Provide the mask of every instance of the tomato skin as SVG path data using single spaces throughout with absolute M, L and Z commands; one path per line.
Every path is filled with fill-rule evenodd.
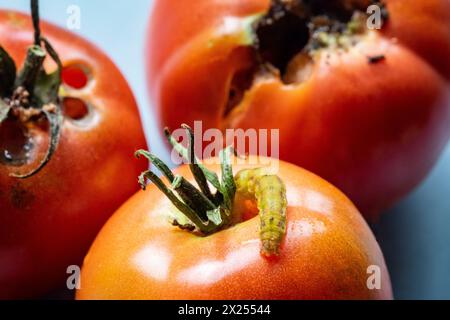
M 64 286 L 68 275 L 66 271 L 69 265 L 79 265 L 96 234 L 108 217 L 132 194 L 137 191 L 136 176 L 147 166 L 132 160 L 134 151 L 146 145 L 135 101 L 128 84 L 115 65 L 97 48 L 85 40 L 58 27 L 42 22 L 42 34 L 49 39 L 59 54 L 63 64 L 82 63 L 90 68 L 92 79 L 89 85 L 79 93 L 79 97 L 94 107 L 95 119 L 83 127 L 64 119 L 60 143 L 52 159 L 40 173 L 26 180 L 12 178 L 8 175 L 16 169 L 0 165 L 0 299 L 31 298 Z M 22 65 L 26 50 L 33 40 L 31 17 L 10 11 L 0 11 L 0 42 L 13 58 L 18 66 Z M 120 186 L 112 186 L 120 180 Z M 42 134 L 35 141 L 44 138 Z
M 204 238 L 199 237 L 171 226 L 166 217 L 172 208 L 170 202 L 152 185 L 136 194 L 115 213 L 99 234 L 84 261 L 81 278 L 81 288 L 77 293 L 77 299 L 391 299 L 392 295 L 389 277 L 380 248 L 366 223 L 352 203 L 338 190 L 317 176 L 288 163 L 281 162 L 278 174 L 286 184 L 288 205 L 287 214 L 287 232 L 278 258 L 268 260 L 260 254 L 259 217 L 254 217 L 233 227 Z M 369 265 L 378 265 L 381 271 L 381 290 L 369 290 L 366 285 L 368 276 L 367 269 Z M 175 173 L 191 178 L 188 166 L 181 166 Z M 234 172 L 250 167 L 249 165 L 235 165 Z M 210 169 L 219 172 L 219 165 L 209 165 Z
M 148 54 L 149 87 L 161 125 L 176 128 L 182 123 L 192 124 L 197 120 L 203 120 L 203 128 L 280 129 L 280 157 L 315 173 L 334 184 L 350 197 L 367 219 L 376 220 L 382 210 L 388 208 L 418 185 L 433 167 L 450 137 L 450 85 L 450 2 L 442 0 L 416 1 L 386 0 L 390 18 L 385 27 L 346 53 L 324 52 L 314 64 L 311 76 L 300 85 L 284 85 L 277 79 L 267 79 L 252 85 L 231 116 L 223 117 L 231 80 L 235 73 L 251 65 L 250 51 L 236 43 L 227 43 L 216 35 L 225 18 L 247 16 L 260 12 L 269 6 L 269 0 L 223 1 L 198 1 L 194 4 L 177 1 L 160 1 L 156 0 L 149 31 Z M 384 54 L 387 59 L 370 65 L 367 57 Z M 215 38 L 219 48 L 205 46 Z

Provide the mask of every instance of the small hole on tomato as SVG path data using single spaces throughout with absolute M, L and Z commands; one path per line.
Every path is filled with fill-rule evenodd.
M 81 89 L 85 87 L 89 81 L 88 70 L 87 68 L 80 65 L 72 65 L 70 66 L 64 67 L 62 71 L 62 80 L 64 84 L 72 88 L 77 89 Z
M 229 88 L 227 104 L 226 104 L 224 112 L 224 117 L 228 116 L 242 101 L 244 97 L 246 91 L 251 88 L 254 78 L 255 71 L 253 67 L 249 69 L 241 70 L 236 72 L 233 77 Z
M 25 164 L 28 160 L 33 146 L 32 141 L 25 126 L 17 119 L 7 119 L 0 124 L 0 163 L 12 166 L 20 166 Z
M 64 115 L 69 118 L 73 120 L 80 120 L 84 118 L 88 115 L 89 111 L 88 105 L 82 100 L 78 98 L 70 97 L 65 97 L 63 100 L 63 107 Z

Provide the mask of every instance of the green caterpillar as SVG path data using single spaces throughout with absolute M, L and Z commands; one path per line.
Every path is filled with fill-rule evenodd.
M 235 182 L 238 194 L 246 199 L 256 201 L 260 217 L 260 238 L 262 245 L 262 254 L 266 256 L 278 255 L 280 246 L 286 232 L 286 211 L 287 205 L 286 192 L 286 188 L 282 180 L 276 175 L 268 175 L 263 168 L 252 169 L 244 170 L 237 173 L 235 177 Z

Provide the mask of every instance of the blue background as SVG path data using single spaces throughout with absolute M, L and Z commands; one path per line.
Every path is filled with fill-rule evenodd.
M 399 299 L 450 299 L 450 145 L 432 173 L 417 190 L 384 215 L 380 222 L 372 227 L 384 252 L 393 283 L 395 296 Z M 40 0 L 42 18 L 65 27 L 68 15 L 66 11 L 69 5 L 78 5 L 81 10 L 81 29 L 75 31 L 94 42 L 112 58 L 122 71 L 132 87 L 139 105 L 149 144 L 154 152 L 169 160 L 168 153 L 164 148 L 154 119 L 150 111 L 150 100 L 147 95 L 144 56 L 146 29 L 153 0 L 117 0 L 113 1 L 101 0 Z M 28 12 L 29 8 L 29 0 L 0 0 L 0 8 L 10 8 Z

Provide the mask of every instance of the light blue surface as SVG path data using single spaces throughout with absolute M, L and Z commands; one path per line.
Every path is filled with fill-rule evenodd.
M 384 252 L 391 275 L 396 298 L 407 299 L 450 299 L 450 148 L 449 146 L 435 169 L 425 182 L 413 193 L 384 216 L 374 230 Z M 110 56 L 123 72 L 132 87 L 139 105 L 149 143 L 154 152 L 169 160 L 168 153 L 164 148 L 153 117 L 150 111 L 150 101 L 147 95 L 144 57 L 145 33 L 152 0 L 117 0 L 113 1 L 99 0 L 41 0 L 41 17 L 65 27 L 67 18 L 66 10 L 69 5 L 78 5 L 81 10 L 81 29 L 76 32 L 94 42 Z M 29 0 L 0 0 L 0 8 L 11 8 L 28 12 Z

